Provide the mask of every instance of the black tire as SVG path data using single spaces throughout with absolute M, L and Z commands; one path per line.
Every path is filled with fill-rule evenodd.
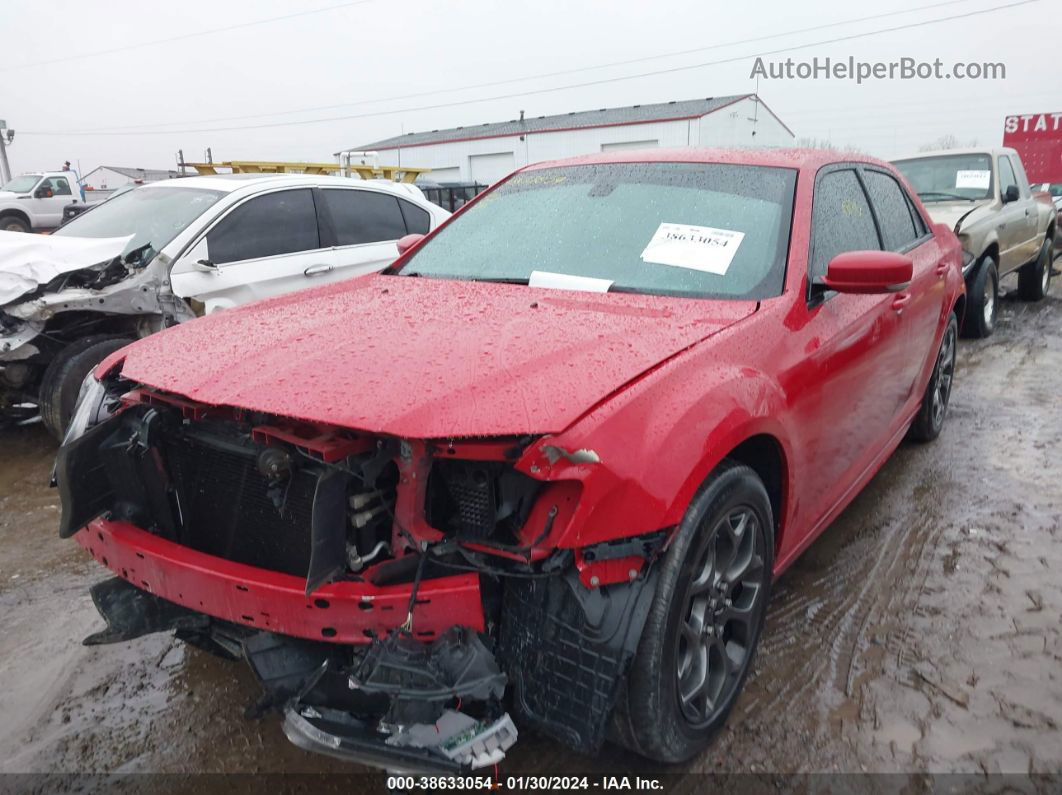
M 927 442 L 936 439 L 940 434 L 945 420 L 954 378 L 958 331 L 958 324 L 955 314 L 951 314 L 945 329 L 932 374 L 925 391 L 920 409 L 909 430 L 908 437 L 914 441 Z
M 1052 243 L 1051 239 L 1045 239 L 1036 260 L 1023 266 L 1019 272 L 1019 297 L 1025 301 L 1038 301 L 1043 299 L 1048 293 L 1052 271 Z
M 0 217 L 0 231 L 6 231 L 27 233 L 31 231 L 30 225 L 18 216 L 12 215 Z
M 990 256 L 985 256 L 977 266 L 967 281 L 967 305 L 963 325 L 963 335 L 972 338 L 984 338 L 990 336 L 994 329 L 998 299 L 998 273 L 996 261 Z
M 61 441 L 71 418 L 82 382 L 91 370 L 110 354 L 133 341 L 129 337 L 96 335 L 79 340 L 60 350 L 46 368 L 42 377 L 39 395 L 39 408 L 43 424 L 55 438 Z
M 725 460 L 697 491 L 662 562 L 655 593 L 631 669 L 621 691 L 614 725 L 616 739 L 637 753 L 661 763 L 683 762 L 706 748 L 727 719 L 748 674 L 763 625 L 770 590 L 773 561 L 773 519 L 770 501 L 763 483 L 751 468 Z M 720 572 L 716 564 L 731 549 L 729 572 Z M 682 688 L 696 695 L 687 701 L 682 694 Z M 735 517 L 743 517 L 744 524 L 734 528 Z M 703 693 L 696 684 L 703 681 Z

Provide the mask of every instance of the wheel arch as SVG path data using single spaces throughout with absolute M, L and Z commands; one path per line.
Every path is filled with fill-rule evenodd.
M 33 225 L 32 221 L 25 211 L 15 208 L 6 208 L 0 209 L 0 218 L 14 216 L 25 222 L 31 229 Z
M 987 258 L 991 257 L 997 265 L 997 269 L 998 271 L 1000 251 L 998 240 L 993 238 L 984 248 L 981 255 L 978 259 L 978 263 L 984 262 Z
M 84 336 L 103 334 L 129 334 L 137 337 L 137 326 L 143 315 L 125 315 L 81 309 L 56 312 L 45 324 L 44 332 L 68 344 Z
M 724 456 L 722 460 L 730 460 L 750 467 L 764 484 L 769 497 L 774 521 L 774 545 L 776 554 L 780 546 L 785 526 L 785 508 L 788 502 L 787 491 L 789 483 L 788 462 L 781 442 L 773 435 L 766 433 L 760 433 L 745 439 Z
M 952 307 L 952 313 L 955 314 L 960 327 L 961 329 L 965 316 L 967 300 L 965 292 L 958 295 Z
M 792 456 L 784 428 L 774 420 L 748 418 L 746 422 L 722 429 L 707 440 L 706 448 L 708 452 L 686 476 L 667 512 L 667 525 L 677 525 L 685 514 L 691 501 L 706 479 L 726 460 L 749 466 L 762 480 L 769 496 L 774 522 L 774 544 L 776 554 L 789 525 L 787 514 L 791 505 L 792 486 L 794 478 L 792 470 Z

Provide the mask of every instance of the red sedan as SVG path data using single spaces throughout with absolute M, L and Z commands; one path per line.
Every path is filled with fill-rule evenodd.
M 686 150 L 615 153 L 530 166 L 495 185 L 426 239 L 404 238 L 399 261 L 382 273 L 219 313 L 141 340 L 109 357 L 86 384 L 56 469 L 63 500 L 62 528 L 116 575 L 92 589 L 108 627 L 87 642 L 112 642 L 162 630 L 251 663 L 292 740 L 301 746 L 400 770 L 466 771 L 498 762 L 523 724 L 591 752 L 609 735 L 652 760 L 683 761 L 704 748 L 736 702 L 759 638 L 772 583 L 853 498 L 905 437 L 929 441 L 941 433 L 951 389 L 964 292 L 959 244 L 949 228 L 933 224 L 898 172 L 882 161 L 819 151 Z

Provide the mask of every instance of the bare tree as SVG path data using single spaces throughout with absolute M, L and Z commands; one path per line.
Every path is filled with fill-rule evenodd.
M 940 150 L 960 148 L 963 145 L 955 134 L 948 133 L 933 141 L 919 147 L 919 152 L 927 152 Z M 967 147 L 976 147 L 978 144 L 977 139 L 971 139 L 966 144 Z
M 828 138 L 802 137 L 796 140 L 796 146 L 801 148 L 822 149 L 852 154 L 868 154 L 863 150 L 850 144 L 840 145 L 835 144 Z

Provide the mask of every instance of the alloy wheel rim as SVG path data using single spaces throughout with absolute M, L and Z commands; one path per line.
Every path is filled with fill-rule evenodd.
M 984 318 L 986 324 L 991 324 L 994 314 L 995 301 L 996 293 L 994 280 L 990 276 L 985 279 L 984 308 L 983 312 Z
M 681 710 L 688 723 L 701 726 L 711 721 L 727 702 L 750 659 L 764 590 L 762 579 L 764 560 L 759 520 L 751 507 L 743 506 L 731 510 L 718 521 L 699 552 L 693 578 L 688 588 L 677 640 L 676 671 L 677 692 Z
M 933 422 L 935 428 L 941 425 L 946 411 L 953 381 L 956 354 L 955 335 L 950 327 L 942 343 L 936 366 L 936 376 L 932 402 Z
M 1051 272 L 1052 263 L 1049 255 L 1043 258 L 1045 261 L 1042 270 L 1042 291 L 1045 295 L 1048 291 Z

